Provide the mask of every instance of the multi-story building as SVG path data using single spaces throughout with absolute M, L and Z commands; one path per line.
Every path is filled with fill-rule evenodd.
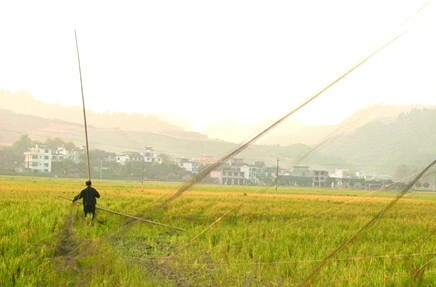
M 115 161 L 120 164 L 124 165 L 128 162 L 133 162 L 156 163 L 161 164 L 162 162 L 162 158 L 158 156 L 150 149 L 146 149 L 146 151 L 141 153 L 135 152 L 127 152 L 120 154 L 115 155 Z
M 247 182 L 243 171 L 238 167 L 226 167 L 228 168 L 223 168 L 221 171 L 221 181 L 220 183 L 224 185 L 246 185 Z
M 332 182 L 331 187 L 338 188 L 350 188 L 351 186 L 351 182 L 353 177 L 355 177 L 350 170 L 346 169 L 334 169 L 331 173 L 330 171 L 329 177 L 332 178 Z
M 311 187 L 313 186 L 314 178 L 314 171 L 310 170 L 308 166 L 293 166 L 293 167 L 289 174 L 287 175 L 280 175 L 279 182 L 283 185 L 293 186 L 298 187 Z
M 216 183 L 224 185 L 251 185 L 259 184 L 258 174 L 262 168 L 262 165 L 249 165 L 244 163 L 243 159 L 237 158 L 230 160 L 224 164 L 218 169 L 211 172 L 210 175 L 211 178 L 215 179 Z
M 116 158 L 116 162 L 122 165 L 125 165 L 128 161 L 129 163 L 129 154 L 125 153 L 124 154 L 120 154 L 116 155 L 115 160 Z
M 25 163 L 25 169 L 28 171 L 47 173 L 51 173 L 52 151 L 51 149 L 44 145 L 34 145 L 25 152 L 24 151 Z
M 75 148 L 73 149 L 68 149 L 64 147 L 58 147 L 56 150 L 52 151 L 52 161 L 57 161 L 70 160 L 77 163 L 80 161 L 80 156 L 84 153 L 84 149 Z
M 141 153 L 144 158 L 144 162 L 151 163 L 155 163 L 162 164 L 162 157 L 158 156 L 159 155 L 155 153 L 151 147 L 145 147 L 145 148 L 144 152 Z
M 246 165 L 246 164 L 242 166 L 241 165 L 240 170 L 243 174 L 244 178 L 245 178 L 247 183 L 254 185 L 259 184 L 259 180 L 258 176 L 261 170 L 261 168 L 257 166 L 253 165 Z
M 128 162 L 143 162 L 144 160 L 144 158 L 140 153 L 136 152 L 124 152 L 126 153 L 118 154 L 115 157 L 115 161 L 120 164 L 123 165 L 124 165 Z M 110 157 L 107 159 L 109 162 Z
M 198 172 L 199 164 L 199 163 L 191 159 L 190 159 L 182 157 L 180 158 L 176 158 L 175 160 L 175 164 L 189 172 L 196 173 Z
M 327 187 L 328 185 L 329 174 L 328 171 L 322 170 L 313 170 L 313 186 L 316 187 Z

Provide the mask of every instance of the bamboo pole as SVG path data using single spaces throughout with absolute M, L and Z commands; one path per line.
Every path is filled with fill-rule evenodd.
M 187 231 L 184 229 L 172 226 L 154 221 L 149 220 L 135 216 L 124 213 L 119 212 L 107 209 L 102 207 L 96 206 L 96 209 L 102 210 L 110 213 L 119 215 L 121 216 L 130 218 L 138 220 L 144 222 L 169 228 L 181 231 Z M 61 196 L 57 196 L 60 198 L 70 201 L 72 201 L 71 199 Z

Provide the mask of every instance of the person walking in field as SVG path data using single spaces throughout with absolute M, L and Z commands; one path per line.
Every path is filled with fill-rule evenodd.
M 97 201 L 96 198 L 100 198 L 100 195 L 96 189 L 91 186 L 92 184 L 91 180 L 86 180 L 86 185 L 87 187 L 81 191 L 78 195 L 74 197 L 73 202 L 77 201 L 79 199 L 83 198 L 84 215 L 86 217 L 88 213 L 92 213 L 92 220 L 94 220 L 95 214 L 96 205 Z

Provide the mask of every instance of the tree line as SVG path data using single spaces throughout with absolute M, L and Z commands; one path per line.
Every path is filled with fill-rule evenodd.
M 93 178 L 112 179 L 146 180 L 167 181 L 182 181 L 187 179 L 194 174 L 178 166 L 167 155 L 161 155 L 163 164 L 143 162 L 127 162 L 123 165 L 119 163 L 107 160 L 109 153 L 102 150 L 90 150 L 90 156 L 91 170 Z M 27 135 L 21 135 L 19 139 L 10 146 L 0 146 L 0 173 L 6 175 L 15 175 L 20 174 L 36 176 L 72 177 L 87 178 L 86 153 L 81 154 L 78 162 L 68 159 L 52 162 L 52 170 L 50 174 L 44 173 L 37 174 L 24 170 L 24 152 L 34 145 L 44 145 L 55 151 L 59 147 L 64 147 L 67 149 L 72 150 L 77 148 L 73 142 L 66 142 L 59 138 L 49 138 L 42 142 L 33 140 Z

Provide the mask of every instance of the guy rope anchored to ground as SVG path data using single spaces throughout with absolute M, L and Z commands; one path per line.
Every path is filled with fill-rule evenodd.
M 343 79 L 355 70 L 395 41 L 406 33 L 410 29 L 404 29 L 396 34 L 382 45 L 349 69 L 291 111 L 286 114 L 264 130 L 250 139 L 245 141 L 232 151 L 215 162 L 203 170 L 190 180 L 186 182 L 171 196 L 153 210 L 146 216 L 150 216 L 177 198 L 194 185 L 199 182 L 212 171 L 221 165 L 226 161 L 239 153 L 255 142 L 290 116 L 313 101 L 330 88 Z M 349 245 L 361 234 L 374 224 L 402 198 L 410 189 L 432 166 L 436 164 L 436 159 L 420 172 L 400 193 L 400 194 L 358 231 L 351 237 L 342 244 L 334 251 L 323 259 L 321 261 L 301 284 L 300 286 L 308 286 L 314 277 L 326 263 L 329 260 Z M 224 217 L 229 213 L 226 213 L 215 221 L 205 230 L 187 242 L 188 244 L 197 238 L 218 221 Z M 428 1 L 419 9 L 410 16 L 405 22 L 413 18 L 427 6 L 432 1 Z
M 372 52 L 347 70 L 335 79 L 326 85 L 291 111 L 286 114 L 262 131 L 253 137 L 243 142 L 232 151 L 207 167 L 201 171 L 190 180 L 184 183 L 174 194 L 164 201 L 152 211 L 148 213 L 146 217 L 148 217 L 168 204 L 177 198 L 194 185 L 199 182 L 204 178 L 212 171 L 228 160 L 241 152 L 254 143 L 277 126 L 279 125 L 289 117 L 316 99 L 329 89 L 342 80 L 359 67 L 375 56 L 395 41 L 406 33 L 410 29 L 404 29 L 395 35 Z M 409 17 L 405 22 L 407 22 L 431 2 L 429 1 Z

